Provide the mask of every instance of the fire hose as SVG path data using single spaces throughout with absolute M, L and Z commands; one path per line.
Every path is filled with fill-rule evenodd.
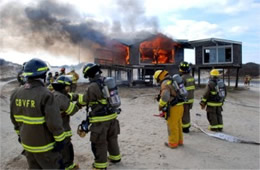
M 259 142 L 251 141 L 240 139 L 237 137 L 233 136 L 223 133 L 217 132 L 219 133 L 211 133 L 207 132 L 204 130 L 199 126 L 195 123 L 192 123 L 192 126 L 196 128 L 197 129 L 198 129 L 205 134 L 209 136 L 223 140 L 225 140 L 229 142 L 237 143 L 252 144 L 256 145 L 260 145 L 260 143 Z
M 197 129 L 204 133 L 205 134 L 211 137 L 212 137 L 223 140 L 230 142 L 237 143 L 252 144 L 256 145 L 260 145 L 260 143 L 258 142 L 246 140 L 244 140 L 234 136 L 220 132 L 216 133 L 211 133 L 207 132 L 201 127 L 195 123 L 192 122 L 191 126 L 192 126 Z M 157 115 L 155 114 L 154 116 L 162 117 L 163 118 L 165 114 L 165 112 L 161 112 L 161 113 Z M 202 116 L 198 113 L 196 113 L 196 116 Z

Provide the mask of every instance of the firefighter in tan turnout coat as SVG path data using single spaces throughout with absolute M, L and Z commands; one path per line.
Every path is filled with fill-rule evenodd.
M 189 133 L 189 128 L 191 127 L 190 112 L 190 108 L 191 110 L 193 105 L 194 99 L 195 81 L 193 77 L 193 76 L 190 75 L 190 67 L 188 63 L 186 62 L 181 62 L 179 66 L 179 70 L 180 74 L 181 75 L 184 82 L 185 87 L 188 92 L 187 101 L 184 102 L 184 111 L 182 119 L 182 128 L 184 133 Z
M 69 93 L 71 89 L 72 80 L 69 76 L 61 75 L 54 83 L 53 81 L 52 85 L 55 91 L 53 93 L 58 105 L 60 109 L 61 115 L 63 122 L 63 126 L 65 131 L 65 135 L 66 137 L 64 141 L 65 141 L 64 147 L 62 151 L 61 152 L 63 157 L 63 161 L 66 169 L 78 169 L 79 167 L 78 165 L 74 163 L 74 151 L 73 146 L 71 142 L 72 130 L 71 132 L 70 121 L 70 116 L 72 116 L 78 111 L 80 107 L 75 103 L 71 101 Z
M 66 74 L 72 76 L 72 77 L 71 92 L 75 92 L 77 88 L 77 82 L 79 78 L 79 75 L 76 73 L 74 68 L 72 68 L 71 72 L 70 72 Z
M 95 159 L 93 166 L 96 169 L 106 169 L 108 165 L 107 158 L 109 159 L 111 163 L 116 163 L 121 161 L 121 157 L 118 142 L 118 135 L 120 132 L 119 122 L 117 119 L 118 112 L 111 111 L 108 107 L 108 102 L 103 93 L 102 92 L 101 85 L 105 79 L 101 75 L 102 71 L 100 70 L 100 66 L 93 63 L 89 63 L 84 66 L 83 71 L 84 78 L 89 78 L 90 83 L 84 95 L 79 95 L 79 99 L 78 102 L 82 105 L 86 105 L 91 108 L 91 112 L 89 112 L 89 123 L 91 124 L 90 131 L 91 133 L 90 138 L 92 151 L 94 155 Z M 109 156 L 107 157 L 107 152 L 109 153 Z
M 62 157 L 59 151 L 63 148 L 64 144 L 65 135 L 59 110 L 53 95 L 44 85 L 43 81 L 46 77 L 46 73 L 49 69 L 46 64 L 46 63 L 39 59 L 32 59 L 25 64 L 23 75 L 26 77 L 27 81 L 24 86 L 22 86 L 13 92 L 10 99 L 10 104 L 11 120 L 18 135 L 18 140 L 24 148 L 27 161 L 29 165 L 29 169 L 59 169 L 64 168 Z
M 173 83 L 171 77 L 166 70 L 157 70 L 154 74 L 153 79 L 154 77 L 155 81 L 161 85 L 160 97 L 159 102 L 159 110 L 161 111 L 167 108 L 166 110 L 167 114 L 165 114 L 167 122 L 168 132 L 168 142 L 165 143 L 166 146 L 170 148 L 176 148 L 179 146 L 183 145 L 182 121 L 183 111 L 183 101 L 179 101 L 175 99 L 177 99 L 177 92 L 174 88 L 172 84 Z

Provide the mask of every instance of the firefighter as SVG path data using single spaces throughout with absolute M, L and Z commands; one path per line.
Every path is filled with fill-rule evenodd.
M 250 86 L 250 83 L 251 79 L 250 75 L 246 75 L 244 79 L 244 85 L 248 87 Z
M 77 82 L 79 78 L 79 75 L 76 73 L 74 68 L 72 68 L 71 72 L 70 72 L 66 75 L 71 75 L 72 77 L 72 79 L 71 92 L 75 92 L 77 87 Z
M 44 80 L 49 69 L 46 63 L 39 59 L 32 59 L 26 63 L 23 74 L 27 79 L 25 85 L 20 87 L 13 92 L 10 99 L 10 113 L 11 120 L 18 135 L 18 140 L 24 148 L 27 161 L 29 165 L 29 169 L 59 169 L 64 168 L 62 157 L 60 152 L 64 145 L 65 134 L 58 106 L 54 99 L 54 95 L 44 86 Z
M 52 83 L 54 82 L 54 78 L 51 72 L 49 72 L 46 80 L 46 84 L 47 88 L 51 91 L 53 91 Z
M 219 78 L 220 74 L 218 70 L 216 69 L 212 69 L 210 73 L 210 79 L 206 87 L 206 89 L 200 103 L 201 107 L 201 109 L 205 109 L 206 106 L 207 116 L 207 118 L 210 124 L 208 129 L 212 131 L 222 131 L 223 129 L 223 123 L 222 116 L 221 112 L 223 111 L 222 106 L 224 103 L 225 98 L 227 93 L 225 84 Z
M 195 81 L 193 76 L 190 75 L 190 67 L 188 63 L 186 62 L 181 62 L 179 66 L 179 70 L 180 74 L 181 75 L 184 82 L 185 87 L 188 92 L 187 101 L 184 102 L 184 111 L 182 119 L 182 128 L 184 133 L 189 133 L 189 128 L 191 127 L 190 114 L 190 108 L 191 110 L 193 105 L 194 99 Z
M 120 129 L 119 122 L 117 118 L 118 113 L 109 110 L 108 106 L 108 102 L 105 98 L 102 92 L 101 88 L 100 83 L 102 83 L 105 78 L 101 76 L 102 70 L 101 72 L 100 66 L 93 63 L 87 63 L 83 68 L 83 73 L 84 77 L 89 79 L 90 83 L 84 95 L 79 95 L 78 102 L 82 105 L 86 105 L 91 108 L 91 112 L 89 112 L 89 116 L 88 118 L 91 125 L 89 130 L 91 131 L 90 138 L 92 151 L 94 155 L 95 159 L 93 164 L 93 168 L 98 169 L 106 169 L 108 164 L 107 161 L 107 152 L 109 152 L 108 160 L 113 163 L 117 163 L 121 161 L 121 157 L 118 142 L 118 134 L 120 133 Z
M 19 81 L 19 86 L 20 86 L 24 85 L 26 80 L 25 79 L 23 75 L 24 65 L 25 67 L 26 62 L 24 62 L 22 68 L 18 73 L 17 78 L 18 83 Z
M 71 142 L 72 130 L 71 132 L 70 121 L 70 116 L 72 116 L 78 111 L 80 107 L 76 104 L 71 101 L 70 98 L 69 91 L 70 93 L 72 81 L 69 76 L 66 76 L 62 75 L 54 82 L 52 84 L 54 91 L 53 93 L 58 105 L 60 109 L 61 115 L 63 122 L 63 129 L 64 127 L 66 137 L 64 141 L 65 141 L 64 148 L 61 152 L 63 157 L 63 161 L 66 169 L 78 169 L 79 167 L 78 165 L 74 163 L 74 151 L 73 146 Z
M 47 82 L 46 81 L 46 86 L 47 86 L 54 82 L 54 78 L 52 74 L 52 72 L 49 72 L 46 80 Z
M 63 67 L 60 69 L 60 72 L 59 76 L 64 75 L 66 75 L 65 71 L 65 67 Z
M 57 80 L 58 76 L 59 78 L 59 73 L 57 72 L 55 72 L 54 77 L 54 81 Z
M 177 98 L 177 92 L 174 88 L 172 84 L 172 80 L 170 76 L 166 70 L 158 70 L 154 73 L 153 77 L 156 83 L 159 83 L 161 86 L 160 92 L 159 107 L 159 111 L 163 111 L 167 110 L 166 118 L 167 122 L 168 132 L 168 142 L 165 142 L 165 145 L 170 148 L 176 148 L 179 146 L 183 145 L 182 123 L 183 110 L 183 101 L 178 101 Z

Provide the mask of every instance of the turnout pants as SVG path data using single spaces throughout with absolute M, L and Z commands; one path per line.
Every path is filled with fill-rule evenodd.
M 33 153 L 26 151 L 26 156 L 29 167 L 29 169 L 63 169 L 65 168 L 63 163 L 62 156 L 59 152 L 53 152 L 51 149 L 51 151 L 40 153 Z
M 223 111 L 222 107 L 215 107 L 207 106 L 207 118 L 209 122 L 210 126 L 209 127 L 210 130 L 222 130 L 223 128 L 223 123 L 222 116 L 221 112 Z
M 72 83 L 71 86 L 71 92 L 75 92 L 77 88 L 77 83 Z
M 74 168 L 76 164 L 74 164 L 74 151 L 73 146 L 71 142 L 71 138 L 69 137 L 68 136 L 65 140 L 65 144 L 64 147 L 61 152 L 62 155 L 65 168 L 70 169 Z
M 94 155 L 95 159 L 94 163 L 94 167 L 98 169 L 103 169 L 107 168 L 107 152 L 109 152 L 109 157 L 108 157 L 112 162 L 115 161 L 120 161 L 121 159 L 119 147 L 118 142 L 118 134 L 120 134 L 120 131 L 119 122 L 116 118 L 112 120 L 106 121 L 105 122 L 93 123 L 90 128 L 91 133 L 90 138 L 92 151 Z
M 185 104 L 183 105 L 184 109 L 182 120 L 182 128 L 185 129 L 185 128 L 189 129 L 191 125 L 190 122 L 190 109 L 191 109 L 193 104 Z
M 170 108 L 170 115 L 167 120 L 168 134 L 168 142 L 169 146 L 173 147 L 177 147 L 180 143 L 182 146 L 183 142 L 182 124 L 183 109 L 183 105 L 176 105 Z

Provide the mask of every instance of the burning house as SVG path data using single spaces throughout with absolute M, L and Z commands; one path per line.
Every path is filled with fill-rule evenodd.
M 130 85 L 137 82 L 152 82 L 152 76 L 156 70 L 161 69 L 165 69 L 172 73 L 176 72 L 178 67 L 179 63 L 184 60 L 184 48 L 192 48 L 189 44 L 187 40 L 174 40 L 162 34 L 156 34 L 158 35 L 153 35 L 148 38 L 142 40 L 138 39 L 133 42 L 128 42 L 121 40 L 115 40 L 111 41 L 107 47 L 101 47 L 96 49 L 96 53 L 95 62 L 101 65 L 103 69 L 108 69 L 108 75 L 111 76 L 113 71 L 115 72 L 115 76 L 119 79 L 122 71 L 125 71 L 127 74 L 127 80 Z M 135 79 L 134 78 L 135 70 L 137 75 Z

